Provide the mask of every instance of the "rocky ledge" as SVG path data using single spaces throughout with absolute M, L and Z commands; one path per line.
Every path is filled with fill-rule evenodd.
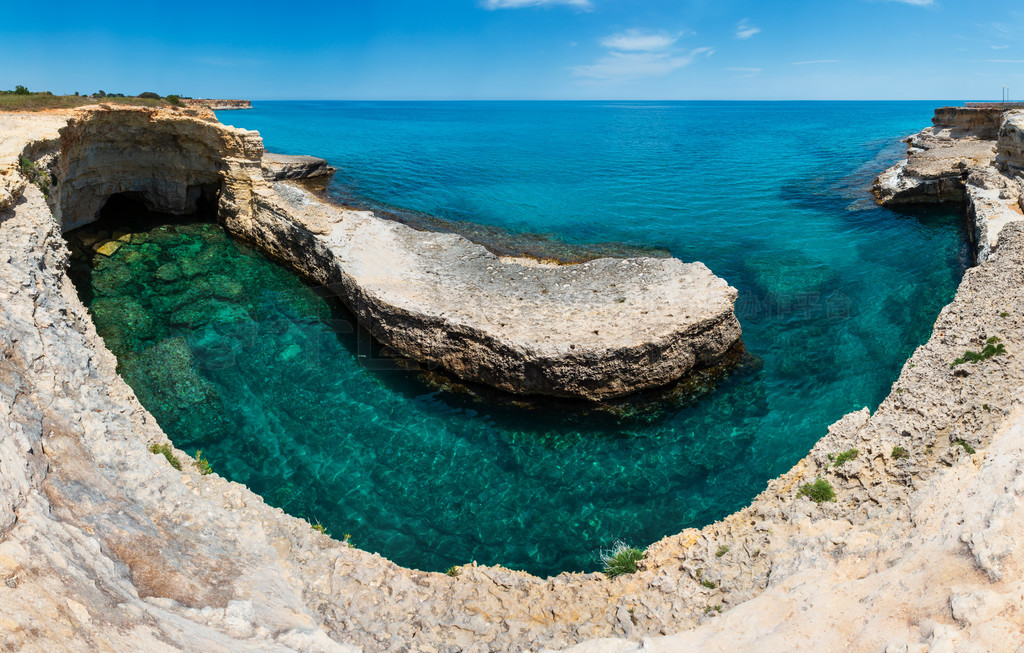
M 277 181 L 331 177 L 336 171 L 333 167 L 329 166 L 326 160 L 317 157 L 305 155 L 288 155 L 265 152 L 262 158 L 262 165 L 263 177 L 269 181 Z
M 251 101 L 247 100 L 229 99 L 180 99 L 181 103 L 188 107 L 201 107 L 213 110 L 237 110 L 252 109 Z
M 468 562 L 451 575 L 413 571 L 333 539 L 272 507 L 244 487 L 201 472 L 184 452 L 171 448 L 182 468 L 147 450 L 167 438 L 121 378 L 65 273 L 68 254 L 55 213 L 74 216 L 74 198 L 17 171 L 19 155 L 61 175 L 93 156 L 96 166 L 115 166 L 115 155 L 132 156 L 136 127 L 172 135 L 161 142 L 196 169 L 197 184 L 221 180 L 220 200 L 235 220 L 283 220 L 276 211 L 297 210 L 301 218 L 280 233 L 282 253 L 294 236 L 326 250 L 362 216 L 331 212 L 303 193 L 282 187 L 283 197 L 261 178 L 259 137 L 247 132 L 157 113 L 83 112 L 67 115 L 0 116 L 0 173 L 18 177 L 11 206 L 0 209 L 0 645 L 7 650 L 489 651 L 555 650 L 575 646 L 575 651 L 792 650 L 805 644 L 821 650 L 948 651 L 999 650 L 1018 640 L 1024 579 L 1024 465 L 1024 225 L 1008 223 L 998 234 L 997 248 L 966 274 L 953 302 L 941 312 L 931 337 L 906 363 L 889 396 L 874 414 L 857 410 L 833 425 L 804 460 L 767 487 L 747 508 L 703 529 L 689 529 L 649 546 L 637 573 L 609 579 L 597 574 L 564 574 L 548 579 Z M 815 502 L 804 488 L 820 479 L 834 488 L 834 501 Z M 184 171 L 169 167 L 153 178 L 167 191 Z M 968 351 L 982 351 L 997 337 L 1000 353 L 959 363 Z M 1009 148 L 997 152 L 1010 175 L 1023 161 Z M 213 178 L 200 162 L 203 151 L 213 151 L 221 164 Z M 150 196 L 152 204 L 197 195 L 187 190 Z M 112 190 L 118 183 L 97 170 L 93 180 Z M 255 201 L 272 209 L 244 212 Z
M 936 109 L 932 127 L 910 137 L 907 158 L 884 172 L 876 179 L 873 190 L 879 204 L 889 206 L 953 202 L 965 203 L 972 242 L 976 244 L 975 253 L 980 260 L 989 257 L 997 246 L 1000 232 L 1006 224 L 1023 220 L 1022 199 L 1024 184 L 1020 175 L 1024 158 L 1024 111 L 995 104 L 990 106 L 948 107 Z
M 249 241 L 313 281 L 331 289 L 379 340 L 398 356 L 445 371 L 462 380 L 492 386 L 507 392 L 602 400 L 670 384 L 696 368 L 715 364 L 739 340 L 740 328 L 732 309 L 737 292 L 703 265 L 665 258 L 600 259 L 576 266 L 501 258 L 458 235 L 425 232 L 363 212 L 340 209 L 297 187 L 269 184 L 266 179 L 330 174 L 331 170 L 322 159 L 265 154 L 258 134 L 164 111 L 112 109 L 78 112 L 34 158 L 56 178 L 51 208 L 64 230 L 91 222 L 111 195 L 125 193 L 138 197 L 151 209 L 176 214 L 187 213 L 204 203 L 216 203 L 219 219 L 230 232 Z

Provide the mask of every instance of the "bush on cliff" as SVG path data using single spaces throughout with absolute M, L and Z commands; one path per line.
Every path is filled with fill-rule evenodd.
M 834 489 L 827 479 L 819 478 L 812 484 L 810 483 L 802 485 L 799 491 L 799 495 L 807 497 L 816 503 L 820 504 L 824 502 L 832 502 L 836 501 L 836 495 Z
M 137 98 L 158 100 L 162 97 L 158 94 L 153 92 L 143 92 L 138 95 Z

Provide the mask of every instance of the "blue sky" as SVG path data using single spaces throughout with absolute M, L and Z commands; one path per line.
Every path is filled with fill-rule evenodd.
M 816 1 L 664 0 L 391 0 L 284 3 L 255 1 L 126 3 L 51 0 L 45 3 L 9 2 L 0 29 L 0 89 L 24 83 L 34 90 L 180 93 L 197 97 L 236 97 L 256 99 L 657 99 L 999 99 L 1004 84 L 1015 98 L 1024 99 L 1024 5 L 1018 0 L 820 0 Z

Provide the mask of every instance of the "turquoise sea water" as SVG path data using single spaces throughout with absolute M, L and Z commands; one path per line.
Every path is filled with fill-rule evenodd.
M 926 340 L 939 309 L 951 299 L 968 260 L 956 209 L 900 214 L 874 207 L 866 191 L 872 176 L 903 153 L 898 139 L 928 124 L 935 103 L 392 103 L 257 102 L 254 110 L 218 113 L 227 124 L 261 130 L 269 151 L 322 155 L 339 169 L 330 192 L 345 202 L 402 209 L 519 232 L 548 233 L 575 244 L 607 241 L 664 249 L 685 260 L 701 260 L 740 291 L 737 309 L 747 349 L 760 360 L 691 405 L 630 418 L 552 409 L 527 411 L 432 388 L 413 374 L 376 366 L 377 355 L 341 312 L 289 274 L 210 225 L 151 225 L 136 232 L 112 257 L 81 255 L 76 262 L 76 280 L 125 376 L 179 447 L 203 450 L 217 472 L 251 487 L 269 501 L 406 566 L 437 570 L 474 560 L 546 574 L 598 568 L 596 554 L 619 540 L 642 546 L 687 527 L 704 525 L 741 507 L 800 458 L 844 412 L 879 404 L 912 349 Z

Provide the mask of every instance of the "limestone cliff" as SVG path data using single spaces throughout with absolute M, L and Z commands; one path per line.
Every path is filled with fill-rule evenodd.
M 202 476 L 182 451 L 180 472 L 147 448 L 166 437 L 121 378 L 66 275 L 67 251 L 51 207 L 65 220 L 82 220 L 97 191 L 63 194 L 79 177 L 121 188 L 98 172 L 105 167 L 141 180 L 123 185 L 153 205 L 175 210 L 188 205 L 191 188 L 211 183 L 207 163 L 194 161 L 197 171 L 161 169 L 147 150 L 162 140 L 173 168 L 214 152 L 221 185 L 217 200 L 226 219 L 264 232 L 268 248 L 297 252 L 293 241 L 333 252 L 349 229 L 366 229 L 366 217 L 325 207 L 302 191 L 263 180 L 255 135 L 150 112 L 112 114 L 91 110 L 68 115 L 0 116 L 0 169 L 19 177 L 10 207 L 0 211 L 0 588 L 0 647 L 11 650 L 514 651 L 577 646 L 584 651 L 658 650 L 790 650 L 807 641 L 821 650 L 998 650 L 1018 637 L 1024 555 L 1013 543 L 1024 536 L 1024 432 L 1020 388 L 1024 382 L 1024 227 L 1010 223 L 999 232 L 997 249 L 966 275 L 953 303 L 941 312 L 930 340 L 905 365 L 892 393 L 872 416 L 861 410 L 840 420 L 793 470 L 771 483 L 750 506 L 707 528 L 687 530 L 650 546 L 638 573 L 609 580 L 598 574 L 565 574 L 549 579 L 468 563 L 457 577 L 412 571 L 326 537 L 216 474 Z M 59 176 L 49 198 L 17 172 L 22 154 Z M 119 149 L 111 132 L 142 137 L 138 169 L 114 160 Z M 952 360 L 998 336 L 1007 351 L 986 361 L 951 366 Z M 802 484 L 825 478 L 836 488 L 837 501 L 816 504 L 799 492 Z M 375 224 L 376 237 L 401 244 L 398 230 Z M 834 455 L 855 448 L 858 455 L 837 466 Z M 431 236 L 422 242 L 445 248 L 453 242 Z M 136 149 L 126 142 L 120 151 L 129 162 Z

